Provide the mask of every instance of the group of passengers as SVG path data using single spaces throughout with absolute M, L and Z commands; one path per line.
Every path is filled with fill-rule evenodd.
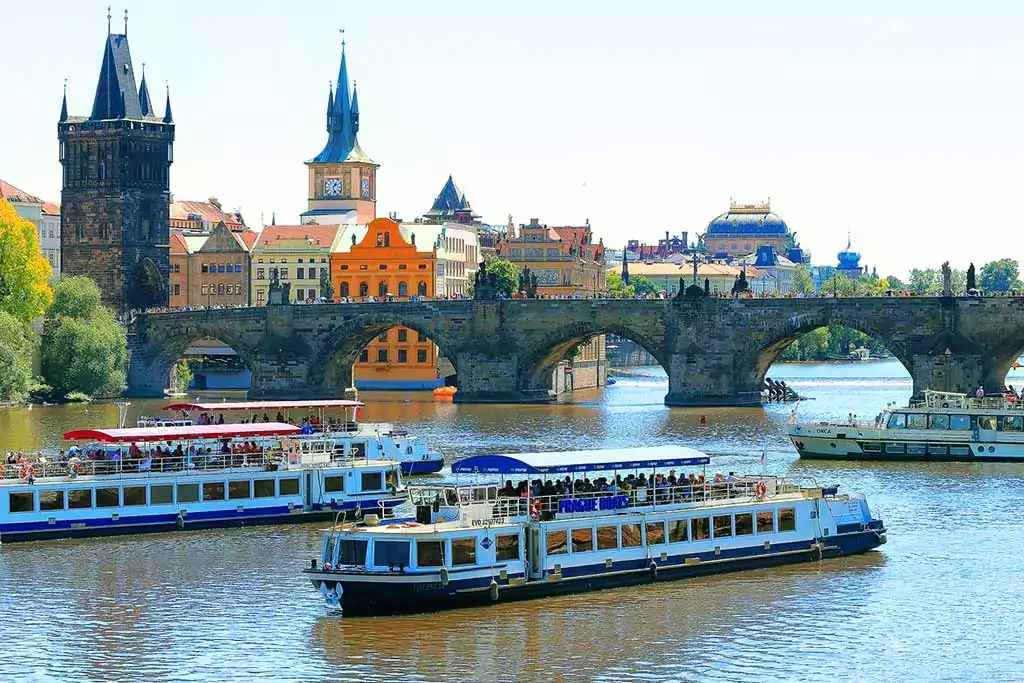
M 224 416 L 221 413 L 216 421 L 214 421 L 214 415 L 203 412 L 198 417 L 196 421 L 196 425 L 215 425 L 213 424 L 221 425 L 225 424 Z

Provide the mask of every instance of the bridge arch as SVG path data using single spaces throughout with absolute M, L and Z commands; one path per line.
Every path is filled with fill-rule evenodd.
M 991 347 L 984 371 L 984 384 L 987 391 L 998 391 L 1008 384 L 1008 375 L 1019 358 L 1024 355 L 1024 324 L 1016 325 L 1009 323 L 1001 327 L 999 341 Z M 1018 385 L 1014 388 L 1019 392 L 1022 387 Z

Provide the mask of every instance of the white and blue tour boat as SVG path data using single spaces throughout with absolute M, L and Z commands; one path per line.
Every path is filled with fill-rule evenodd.
M 845 422 L 800 423 L 794 419 L 788 428 L 788 434 L 801 458 L 818 459 L 889 461 L 940 461 L 1007 462 L 1024 461 L 1024 404 L 1013 395 L 995 395 L 973 397 L 960 393 L 926 390 L 920 400 L 911 401 L 907 407 L 887 408 L 871 421 L 864 421 L 852 416 Z
M 0 542 L 335 519 L 342 515 L 356 519 L 369 512 L 377 518 L 388 517 L 408 498 L 397 461 L 338 455 L 332 437 L 299 439 L 301 429 L 291 424 L 273 423 L 202 425 L 117 429 L 87 429 L 68 432 L 64 439 L 81 443 L 56 456 L 25 458 L 16 463 L 4 463 L 0 472 Z
M 506 482 L 456 484 L 423 484 L 409 487 L 416 518 L 337 524 L 325 532 L 320 554 L 303 572 L 329 605 L 350 615 L 413 612 L 645 583 L 842 556 L 872 550 L 887 541 L 883 521 L 873 516 L 863 495 L 839 495 L 836 488 L 803 488 L 769 475 L 713 481 L 676 476 L 674 469 L 704 466 L 710 459 L 699 451 L 677 445 L 647 448 L 474 456 L 453 463 L 453 473 L 496 475 Z M 608 478 L 590 479 L 603 471 Z
M 444 459 L 441 453 L 430 448 L 424 441 L 389 423 L 363 423 L 359 420 L 364 403 L 352 400 L 310 400 L 306 401 L 268 401 L 175 403 L 165 406 L 164 410 L 179 413 L 174 417 L 140 417 L 139 426 L 191 423 L 200 415 L 214 416 L 217 421 L 225 414 L 241 415 L 249 423 L 271 420 L 306 422 L 302 438 L 319 438 L 327 434 L 334 440 L 338 453 L 399 461 L 405 476 L 436 473 L 444 467 Z

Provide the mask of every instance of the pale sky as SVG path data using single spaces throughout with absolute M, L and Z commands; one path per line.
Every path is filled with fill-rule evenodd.
M 607 245 L 618 248 L 630 237 L 654 241 L 666 231 L 698 233 L 734 199 L 751 203 L 767 198 L 819 264 L 833 264 L 849 233 L 865 264 L 903 276 L 908 269 L 1022 256 L 1017 206 L 1023 144 L 1024 5 L 1017 3 L 634 2 L 296 2 L 183 0 L 129 4 L 129 45 L 138 74 L 144 61 L 156 108 L 163 113 L 163 83 L 169 80 L 177 137 L 171 184 L 176 199 L 220 198 L 225 207 L 240 207 L 251 226 L 277 212 L 278 222 L 295 222 L 306 203 L 306 166 L 324 145 L 327 84 L 338 77 L 341 27 L 346 29 L 350 75 L 359 85 L 361 147 L 378 163 L 378 216 L 394 211 L 408 221 L 427 210 L 450 172 L 487 223 L 526 222 L 533 216 L 550 225 L 590 223 Z M 56 131 L 64 77 L 72 116 L 90 112 L 106 34 L 106 2 L 40 0 L 4 10 L 0 178 L 54 202 L 61 193 Z M 124 3 L 113 7 L 115 32 L 121 30 Z

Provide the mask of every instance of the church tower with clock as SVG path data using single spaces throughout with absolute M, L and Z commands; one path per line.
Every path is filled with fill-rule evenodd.
M 358 97 L 354 86 L 350 94 L 344 40 L 336 92 L 330 89 L 327 108 L 327 125 L 328 139 L 325 147 L 318 155 L 306 163 L 308 167 L 308 210 L 301 214 L 302 223 L 315 222 L 321 224 L 367 224 L 376 218 L 376 171 L 379 166 L 364 153 L 358 142 L 359 118 Z

